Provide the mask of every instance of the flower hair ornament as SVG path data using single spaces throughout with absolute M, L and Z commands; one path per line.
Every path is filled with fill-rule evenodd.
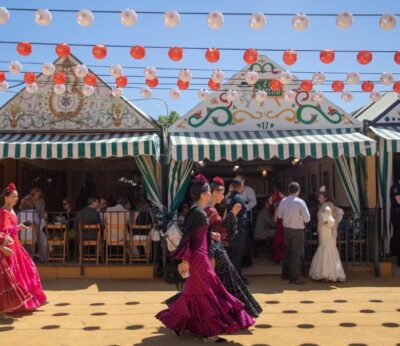
M 11 182 L 6 189 L 7 193 L 12 193 L 10 192 L 16 191 L 16 187 L 14 183 Z
M 319 192 L 324 193 L 328 192 L 327 191 L 326 186 L 321 186 L 319 190 Z
M 225 185 L 224 180 L 220 177 L 214 177 L 212 181 L 215 184 L 220 186 L 224 186 Z
M 195 183 L 200 182 L 203 184 L 201 185 L 206 185 L 208 182 L 207 178 L 202 174 L 200 173 L 198 174 L 194 177 L 194 181 Z

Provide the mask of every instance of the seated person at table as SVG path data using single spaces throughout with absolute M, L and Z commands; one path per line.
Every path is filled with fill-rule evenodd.
M 155 222 L 155 218 L 153 210 L 150 204 L 147 200 L 143 200 L 139 202 L 133 215 L 133 225 L 148 225 L 153 226 Z M 148 239 L 148 234 L 144 234 L 144 232 L 140 230 L 133 230 L 132 235 L 133 233 L 134 240 L 139 241 L 145 245 Z M 138 247 L 134 247 L 133 251 L 134 255 L 139 253 Z M 146 254 L 146 248 L 141 246 Z
M 265 205 L 258 213 L 256 219 L 254 238 L 257 245 L 262 243 L 262 247 L 268 251 L 271 245 L 272 239 L 274 238 L 276 231 L 276 224 L 273 215 L 270 214 L 270 205 L 268 199 L 265 201 Z M 259 248 L 260 247 L 256 246 L 255 250 L 256 254 Z
M 88 206 L 84 207 L 84 208 L 77 212 L 75 219 L 75 227 L 79 232 L 79 225 L 97 225 L 101 224 L 100 213 L 97 211 L 99 207 L 99 199 L 95 197 L 88 197 Z M 87 229 L 83 231 L 82 236 L 84 240 L 97 240 L 97 230 L 93 229 Z
M 107 241 L 122 241 L 127 239 L 127 227 L 130 222 L 130 216 L 131 204 L 129 200 L 124 197 L 118 198 L 118 203 L 113 207 L 108 207 L 104 215 L 104 220 L 106 227 L 106 237 Z

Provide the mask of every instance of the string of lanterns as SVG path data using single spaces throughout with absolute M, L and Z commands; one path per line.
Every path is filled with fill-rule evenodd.
M 76 20 L 79 25 L 86 27 L 93 25 L 95 19 L 94 12 L 107 13 L 119 13 L 120 21 L 123 26 L 131 27 L 137 24 L 138 20 L 138 13 L 132 9 L 127 9 L 120 11 L 92 11 L 87 9 L 75 10 L 59 10 L 37 9 L 34 14 L 34 19 L 36 24 L 42 26 L 47 26 L 52 22 L 53 18 L 52 12 L 76 12 Z M 261 12 L 256 12 L 251 14 L 231 13 L 224 14 L 219 11 L 212 11 L 207 14 L 206 21 L 209 28 L 215 30 L 219 29 L 223 26 L 225 21 L 224 16 L 227 15 L 236 15 L 235 16 L 248 15 L 248 24 L 251 29 L 256 30 L 262 30 L 267 24 L 267 15 Z M 359 15 L 348 12 L 343 12 L 336 15 L 331 15 L 336 17 L 336 27 L 343 30 L 348 29 L 353 26 L 354 17 Z M 378 24 L 380 28 L 387 31 L 395 28 L 397 23 L 396 13 L 386 13 L 379 16 Z M 309 27 L 309 17 L 303 13 L 292 15 L 291 25 L 294 30 L 303 31 Z M 164 25 L 168 28 L 176 28 L 181 22 L 181 14 L 176 11 L 168 11 L 163 14 L 163 19 Z M 0 24 L 5 24 L 9 22 L 11 16 L 9 10 L 4 7 L 0 7 Z M 203 15 L 203 13 L 188 12 L 183 15 Z M 161 12 L 144 12 L 147 14 L 158 14 Z M 288 14 L 268 14 L 272 16 Z M 377 16 L 375 15 L 364 15 L 360 14 L 359 16 Z M 15 11 L 24 10 L 28 9 L 13 9 Z M 320 14 L 320 16 L 328 16 L 325 14 Z M 317 14 L 309 16 L 318 16 Z

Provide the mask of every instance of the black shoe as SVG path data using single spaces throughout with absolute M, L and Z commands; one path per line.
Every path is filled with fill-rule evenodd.
M 304 281 L 300 280 L 297 280 L 293 281 L 289 281 L 289 284 L 296 285 L 304 285 L 307 283 Z

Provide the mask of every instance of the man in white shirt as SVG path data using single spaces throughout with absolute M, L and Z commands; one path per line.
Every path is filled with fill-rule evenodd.
M 301 260 L 302 260 L 304 253 L 305 231 L 305 224 L 310 221 L 310 214 L 306 204 L 303 200 L 298 197 L 300 193 L 300 187 L 298 183 L 292 182 L 288 187 L 290 195 L 282 200 L 279 205 L 277 214 L 277 218 L 282 219 L 283 221 L 285 245 L 285 257 L 283 262 L 282 279 L 289 279 L 289 284 L 304 284 L 304 281 L 299 280 Z

